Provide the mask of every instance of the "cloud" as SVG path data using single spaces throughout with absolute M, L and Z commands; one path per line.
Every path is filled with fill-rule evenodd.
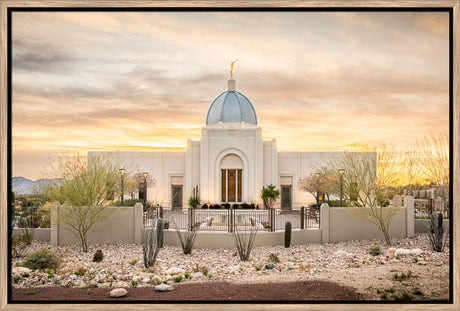
M 13 40 L 12 49 L 13 53 L 12 62 L 15 71 L 29 71 L 52 72 L 61 71 L 70 68 L 72 61 L 73 63 L 76 59 L 73 55 L 54 45 L 38 40 L 34 40 L 26 38 L 18 39 Z

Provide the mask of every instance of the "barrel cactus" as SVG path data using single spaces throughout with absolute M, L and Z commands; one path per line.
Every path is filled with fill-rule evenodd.
M 291 243 L 292 225 L 289 221 L 285 223 L 285 229 L 284 240 L 284 244 L 286 248 L 290 247 Z

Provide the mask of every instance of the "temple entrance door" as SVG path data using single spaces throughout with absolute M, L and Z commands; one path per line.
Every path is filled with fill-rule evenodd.
M 242 169 L 222 169 L 222 202 L 242 202 Z

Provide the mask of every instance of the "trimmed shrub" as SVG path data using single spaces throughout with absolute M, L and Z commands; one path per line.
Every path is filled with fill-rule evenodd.
M 20 265 L 28 268 L 33 270 L 42 269 L 52 269 L 56 270 L 58 263 L 58 259 L 55 253 L 47 249 L 43 249 L 33 253 L 27 256 L 23 262 L 22 261 Z
M 97 250 L 93 257 L 93 262 L 100 262 L 102 261 L 104 256 L 103 255 L 102 251 L 101 250 Z
M 279 263 L 280 261 L 277 255 L 273 253 L 269 255 L 269 257 L 268 262 Z
M 369 254 L 374 255 L 372 256 L 377 256 L 381 254 L 380 246 L 372 246 L 369 250 Z

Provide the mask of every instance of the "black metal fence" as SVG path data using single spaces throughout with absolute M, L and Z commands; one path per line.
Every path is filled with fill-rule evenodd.
M 240 230 L 249 229 L 255 227 L 261 231 L 268 231 L 272 232 L 277 231 L 284 230 L 286 222 L 290 221 L 292 225 L 292 229 L 320 229 L 320 209 L 313 207 L 303 207 L 299 209 L 290 210 L 268 209 L 261 210 L 235 209 L 224 209 L 220 210 L 206 209 L 197 209 L 167 210 L 160 207 L 157 209 L 148 211 L 144 213 L 144 227 L 150 227 L 155 226 L 157 218 L 162 218 L 166 225 L 166 228 L 177 228 L 183 230 L 190 230 L 197 227 L 201 230 L 206 231 L 221 231 L 232 232 L 237 228 Z

